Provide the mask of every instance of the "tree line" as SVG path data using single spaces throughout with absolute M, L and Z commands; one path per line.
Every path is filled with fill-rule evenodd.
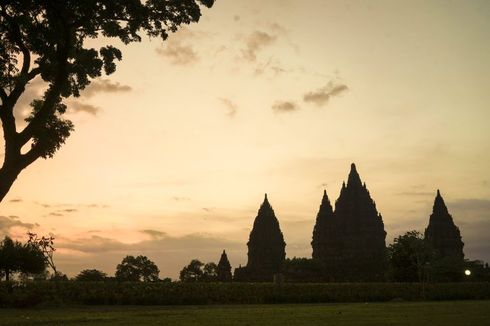
M 387 249 L 387 256 L 389 263 L 389 270 L 385 280 L 393 282 L 448 282 L 461 281 L 465 279 L 473 281 L 490 281 L 490 269 L 488 265 L 480 261 L 462 261 L 439 257 L 436 252 L 424 239 L 421 233 L 416 231 L 410 231 L 395 238 L 393 242 Z M 53 237 L 39 236 L 33 233 L 28 233 L 28 240 L 24 243 L 12 240 L 7 235 L 0 244 L 0 278 L 8 282 L 14 278 L 18 280 L 40 280 L 67 281 L 68 277 L 57 269 L 53 259 L 55 250 Z M 98 269 L 85 269 L 79 272 L 72 280 L 81 282 L 108 281 L 131 282 L 172 282 L 170 278 L 159 278 L 160 270 L 154 262 L 144 255 L 133 256 L 128 254 L 117 266 L 113 277 Z M 204 263 L 197 259 L 192 259 L 179 273 L 179 282 L 221 282 L 238 281 L 237 275 L 232 276 L 232 268 L 224 250 L 218 264 L 212 262 Z M 327 282 L 322 276 L 323 267 L 320 261 L 309 258 L 295 258 L 286 258 L 282 275 L 286 282 Z M 460 270 L 469 270 L 470 275 L 461 275 Z M 52 272 L 48 272 L 49 267 Z

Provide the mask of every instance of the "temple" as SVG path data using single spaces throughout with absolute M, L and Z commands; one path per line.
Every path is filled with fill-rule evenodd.
M 223 249 L 219 262 L 217 266 L 217 273 L 218 281 L 224 282 L 228 282 L 232 280 L 231 265 L 229 261 L 226 253 Z
M 459 228 L 455 225 L 452 217 L 449 213 L 444 201 L 438 189 L 433 206 L 433 211 L 430 217 L 428 226 L 425 231 L 425 240 L 431 244 L 441 258 L 450 257 L 463 260 L 464 258 L 463 248 L 464 244 L 462 241 Z
M 285 248 L 286 244 L 284 241 L 283 235 L 280 229 L 279 223 L 269 202 L 266 194 L 262 204 L 255 219 L 253 227 L 247 244 L 248 248 L 248 262 L 246 267 L 237 274 L 246 274 L 245 278 L 249 280 L 262 281 L 272 281 L 273 275 L 281 272 L 282 270 L 285 258 Z
M 336 245 L 334 242 L 336 238 L 334 234 L 335 232 L 333 210 L 325 189 L 322 200 L 316 219 L 316 221 L 313 232 L 313 238 L 311 243 L 313 251 L 312 254 L 312 258 L 323 261 L 328 257 L 334 257 Z
M 333 281 L 379 281 L 384 280 L 387 266 L 385 241 L 386 235 L 382 218 L 366 187 L 362 182 L 354 164 L 352 164 L 347 184 L 343 183 L 339 197 L 335 204 L 335 209 L 333 213 L 325 191 L 317 217 L 313 235 L 312 245 L 313 249 L 313 258 L 322 262 L 325 267 L 326 279 Z

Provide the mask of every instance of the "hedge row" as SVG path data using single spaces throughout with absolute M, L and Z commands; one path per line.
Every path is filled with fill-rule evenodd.
M 274 303 L 315 303 L 338 302 L 363 302 L 401 300 L 409 301 L 424 300 L 473 300 L 490 299 L 490 283 L 440 283 L 432 284 L 406 283 L 324 283 L 318 284 L 306 283 L 286 284 L 258 283 L 135 283 L 99 282 L 84 282 L 66 281 L 64 282 L 36 282 L 10 287 L 5 283 L 0 284 L 0 306 L 30 306 L 41 303 L 46 304 L 81 304 L 104 305 L 184 305 L 215 304 L 251 304 Z

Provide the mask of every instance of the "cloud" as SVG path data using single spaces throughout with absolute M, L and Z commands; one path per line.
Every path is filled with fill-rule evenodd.
M 289 101 L 276 101 L 272 106 L 272 110 L 279 113 L 288 112 L 298 111 L 299 107 L 295 102 Z
M 70 213 L 76 212 L 79 210 L 72 208 L 68 208 L 70 209 L 67 209 L 59 210 L 63 212 Z
M 226 109 L 226 115 L 230 117 L 234 117 L 237 112 L 238 106 L 228 98 L 219 98 L 219 99 Z
M 152 238 L 150 239 L 156 240 L 161 239 L 168 236 L 167 233 L 161 231 L 149 229 L 145 230 L 140 231 L 145 234 L 150 236 Z
M 40 226 L 36 223 L 27 223 L 21 222 L 17 216 L 0 216 L 0 234 L 4 235 L 8 234 L 11 228 L 16 227 L 20 227 L 26 229 L 31 229 L 35 227 Z
M 408 191 L 404 192 L 401 192 L 397 193 L 397 195 L 402 196 L 423 197 L 435 197 L 435 193 L 434 192 L 416 191 Z
M 113 82 L 108 79 L 99 79 L 93 81 L 82 93 L 82 97 L 91 97 L 98 93 L 115 93 L 128 92 L 133 89 L 127 85 L 123 85 L 118 82 Z
M 447 203 L 449 204 L 452 209 L 460 211 L 468 211 L 483 213 L 490 215 L 490 200 L 484 199 L 476 199 L 472 198 L 474 199 L 457 199 Z
M 257 53 L 267 46 L 268 46 L 275 42 L 277 36 L 266 33 L 262 31 L 255 31 L 247 37 L 246 42 L 246 48 L 242 50 L 242 55 L 244 59 L 251 62 L 255 62 L 257 58 Z
M 175 38 L 169 38 L 166 42 L 162 48 L 157 48 L 156 51 L 158 54 L 169 59 L 172 64 L 184 66 L 185 65 L 189 65 L 195 63 L 199 60 L 198 56 L 196 52 L 191 45 L 185 44 L 179 39 Z
M 188 201 L 192 200 L 188 197 L 183 197 L 175 196 L 171 198 L 175 201 Z
M 23 200 L 19 198 L 16 198 L 9 200 L 9 202 L 14 203 L 24 202 L 23 201 Z
M 327 103 L 331 97 L 337 96 L 349 90 L 348 86 L 344 84 L 335 84 L 334 82 L 330 81 L 326 86 L 317 90 L 306 93 L 303 97 L 304 102 L 316 104 L 318 106 L 322 106 Z
M 82 112 L 90 114 L 95 116 L 98 112 L 100 109 L 99 107 L 84 103 L 81 102 L 76 100 L 69 100 L 67 104 L 68 108 L 68 112 L 73 114 Z
M 191 250 L 210 250 L 215 251 L 224 248 L 239 248 L 244 245 L 241 243 L 227 240 L 204 234 L 191 234 L 180 237 L 176 237 L 170 236 L 164 232 L 157 230 L 147 229 L 140 232 L 150 236 L 151 240 L 145 240 L 135 243 L 124 243 L 114 239 L 93 235 L 89 238 L 71 239 L 58 237 L 59 241 L 58 247 L 68 249 L 90 254 L 96 254 L 114 252 L 119 252 L 123 253 L 132 252 L 168 252 L 181 251 L 185 253 L 191 252 Z

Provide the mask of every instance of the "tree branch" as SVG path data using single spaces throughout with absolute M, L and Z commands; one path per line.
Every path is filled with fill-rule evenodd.
M 31 164 L 39 158 L 42 154 L 42 152 L 40 151 L 38 146 L 34 146 L 26 153 L 21 155 L 20 157 L 21 169 L 23 169 Z
M 4 104 L 6 101 L 8 97 L 7 94 L 3 88 L 0 88 L 0 99 L 2 100 L 2 104 Z

